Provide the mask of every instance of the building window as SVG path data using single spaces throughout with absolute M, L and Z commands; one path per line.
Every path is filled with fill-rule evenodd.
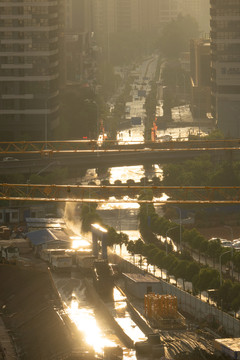
M 15 222 L 19 220 L 19 215 L 17 211 L 13 211 L 11 214 L 11 219 L 14 223 Z

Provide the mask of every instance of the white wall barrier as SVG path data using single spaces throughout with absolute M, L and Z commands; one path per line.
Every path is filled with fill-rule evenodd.
M 203 301 L 187 292 L 180 289 L 175 286 L 165 281 L 159 279 L 159 294 L 168 294 L 176 296 L 178 300 L 179 309 L 191 315 L 195 318 L 200 321 L 204 321 L 205 320 L 209 323 L 214 321 L 219 327 L 222 326 L 228 335 L 234 337 L 240 337 L 240 321 L 236 319 L 230 315 L 220 310 L 215 306 Z M 137 266 L 123 259 L 114 253 L 110 255 L 112 261 L 118 264 L 122 272 L 131 273 L 143 273 L 146 272 L 142 270 Z

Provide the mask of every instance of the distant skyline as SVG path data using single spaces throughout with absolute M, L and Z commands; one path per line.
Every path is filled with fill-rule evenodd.
M 60 90 L 64 83 L 66 74 L 72 81 L 96 84 L 97 51 L 110 55 L 109 49 L 110 35 L 114 33 L 121 33 L 130 31 L 153 34 L 157 36 L 163 26 L 181 13 L 185 15 L 189 14 L 195 17 L 199 22 L 202 34 L 208 32 L 206 23 L 209 27 L 209 0 L 55 0 L 42 0 L 40 7 L 37 1 L 12 0 L 5 2 L 0 1 L 0 18 L 2 33 L 0 47 L 0 58 L 1 62 L 0 73 L 0 113 L 1 135 L 4 139 L 23 138 L 42 138 L 49 139 L 59 124 L 59 98 Z M 69 54 L 64 53 L 64 41 Z
M 138 31 L 149 31 L 158 29 L 168 22 L 177 17 L 180 13 L 193 16 L 197 21 L 199 25 L 199 29 L 202 34 L 209 33 L 210 27 L 210 0 L 66 0 L 66 28 L 81 31 L 88 31 L 93 30 L 97 35 L 103 32 L 107 32 L 111 33 L 131 30 Z

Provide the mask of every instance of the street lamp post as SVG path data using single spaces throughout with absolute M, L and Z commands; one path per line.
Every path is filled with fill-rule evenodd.
M 186 96 L 186 87 L 185 80 L 186 82 L 185 74 L 183 71 L 182 73 L 184 81 L 183 86 L 183 92 L 184 104 L 185 106 L 186 100 L 186 98 L 185 100 Z
M 166 257 L 168 254 L 168 248 L 167 243 L 168 245 L 167 240 L 167 236 L 168 232 L 170 232 L 172 230 L 177 228 L 179 226 L 174 226 L 176 227 L 169 228 L 166 232 L 166 241 L 165 239 L 166 243 Z
M 99 112 L 98 105 L 96 101 L 93 101 L 94 105 L 95 103 L 96 109 L 96 132 L 97 130 L 96 138 L 98 141 L 99 129 L 99 123 L 98 125 L 99 117 Z
M 98 140 L 98 134 L 99 130 L 98 123 L 99 113 L 99 109 L 98 105 L 96 101 L 91 99 L 85 99 L 84 102 L 90 104 L 94 104 L 96 107 L 96 140 Z
M 222 284 L 222 267 L 221 260 L 222 256 L 228 253 L 232 252 L 232 250 L 228 250 L 230 251 L 227 251 L 221 254 L 219 257 L 220 272 L 220 287 Z
M 45 146 L 45 150 L 47 150 L 47 146 L 48 134 L 48 98 L 46 98 L 45 101 L 45 119 L 44 132 Z
M 231 226 L 226 225 L 223 227 L 230 229 L 231 233 L 231 251 L 232 265 L 231 263 L 232 267 L 232 279 L 233 277 L 233 230 Z
M 177 209 L 179 212 L 179 224 L 180 238 L 180 242 L 179 247 L 181 252 L 182 244 L 182 233 L 181 229 L 182 225 L 182 218 L 181 209 L 179 207 L 173 206 L 173 208 Z

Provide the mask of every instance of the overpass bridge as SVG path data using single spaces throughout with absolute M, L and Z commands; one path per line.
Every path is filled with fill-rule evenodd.
M 224 139 L 208 140 L 204 139 L 190 140 L 186 138 L 180 138 L 180 139 L 165 141 L 143 141 L 135 140 L 128 141 L 118 140 L 104 140 L 104 142 L 100 142 L 97 140 L 65 140 L 59 141 L 55 140 L 51 141 L 28 141 L 6 142 L 0 142 L 0 154 L 15 154 L 13 155 L 22 154 L 47 154 L 72 153 L 83 152 L 87 153 L 96 151 L 107 152 L 113 151 L 140 150 L 181 150 L 202 149 L 200 150 L 209 149 L 224 149 L 239 148 L 240 144 L 240 139 Z
M 143 143 L 139 142 L 125 142 L 108 141 L 103 144 L 99 144 L 96 140 L 56 141 L 43 142 L 39 141 L 33 142 L 6 142 L 0 143 L 0 153 L 4 157 L 11 155 L 19 161 L 0 161 L 0 174 L 23 173 L 36 173 L 42 169 L 53 169 L 59 167 L 71 167 L 78 166 L 84 168 L 123 166 L 152 164 L 158 164 L 170 161 L 176 161 L 190 159 L 200 155 L 202 152 L 207 153 L 216 161 L 224 160 L 238 160 L 240 157 L 240 139 L 234 139 L 230 140 L 204 140 L 182 141 L 148 142 Z

